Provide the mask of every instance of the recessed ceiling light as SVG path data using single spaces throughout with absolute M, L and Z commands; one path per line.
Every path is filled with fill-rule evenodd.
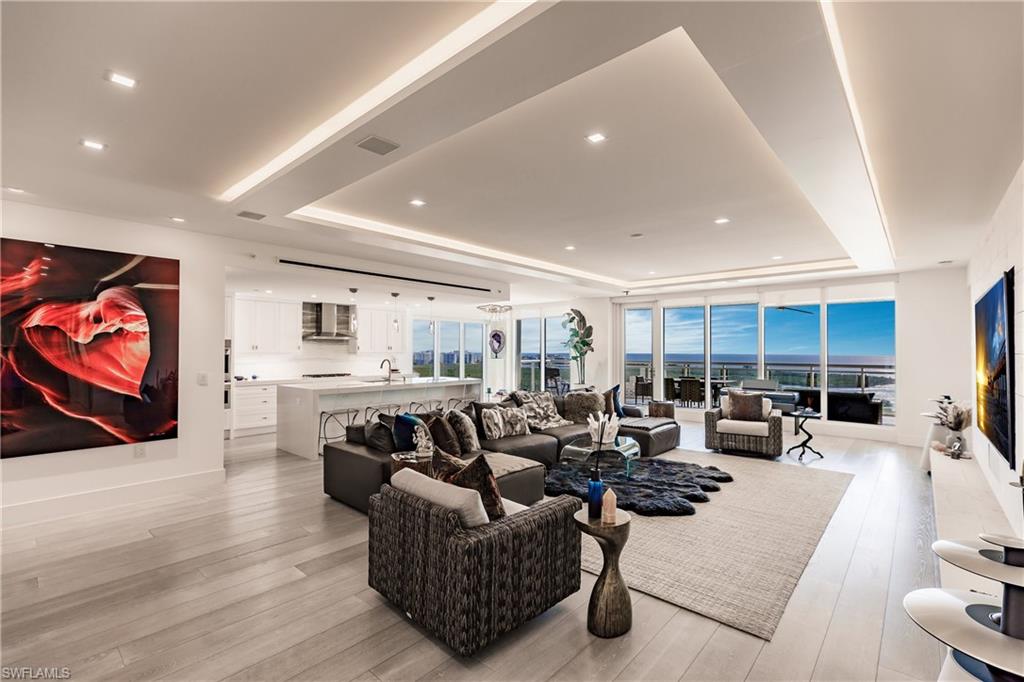
M 714 220 L 714 223 L 719 225 L 726 224 L 730 222 L 730 219 L 726 217 L 719 217 Z
M 772 260 L 779 260 L 783 259 L 783 256 L 779 255 L 776 255 L 771 257 Z
M 272 294 L 273 293 L 272 290 L 271 290 L 267 289 L 269 290 L 264 290 L 264 293 L 268 294 Z
M 630 238 L 635 239 L 640 239 L 644 237 L 644 233 L 633 233 L 629 235 Z
M 137 81 L 129 76 L 112 71 L 107 71 L 105 75 L 106 80 L 127 88 L 135 88 Z
M 170 219 L 173 222 L 179 223 L 183 223 L 187 221 L 184 219 L 185 218 L 172 216 Z
M 352 298 L 350 298 L 350 302 L 354 302 L 357 300 L 354 297 Z
M 573 245 L 568 245 L 563 248 L 568 251 L 572 251 L 576 249 L 577 248 Z
M 424 200 L 416 198 L 409 201 L 410 205 L 414 206 L 415 207 L 421 207 L 426 205 L 426 202 Z
M 655 271 L 651 270 L 653 271 L 648 271 L 647 275 L 652 275 L 656 274 Z
M 311 298 L 317 298 L 317 294 L 313 293 L 312 295 L 311 293 Z
M 587 136 L 586 138 L 590 143 L 595 144 L 601 143 L 607 139 L 605 135 L 599 132 L 595 132 Z
M 82 139 L 80 142 L 81 145 L 89 149 L 100 151 L 104 150 L 106 148 L 106 144 L 97 141 L 86 139 Z
M 20 194 L 25 192 L 25 190 L 21 188 L 13 187 L 5 187 L 6 190 L 10 192 Z

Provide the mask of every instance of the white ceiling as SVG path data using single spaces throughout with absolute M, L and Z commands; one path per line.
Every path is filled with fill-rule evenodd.
M 485 7 L 466 3 L 34 3 L 2 3 L 3 184 L 28 190 L 6 198 L 168 226 L 171 214 L 188 218 L 183 228 L 296 248 L 510 282 L 513 301 L 613 293 L 655 277 L 660 291 L 672 287 L 671 278 L 708 272 L 707 281 L 787 275 L 770 256 L 784 255 L 783 264 L 822 259 L 844 272 L 879 248 L 877 236 L 858 244 L 854 215 L 877 216 L 818 8 L 814 3 L 567 2 L 536 6 L 485 37 L 235 203 L 214 198 Z M 837 20 L 900 270 L 966 257 L 1021 160 L 1021 5 L 1017 3 L 838 3 Z M 392 231 L 301 218 L 292 212 L 319 201 L 342 212 L 469 244 L 465 249 Z M 399 141 L 400 150 L 380 158 L 353 147 L 370 132 Z M 110 67 L 140 79 L 138 89 L 128 92 L 101 80 Z M 111 148 L 97 155 L 76 144 L 85 135 L 104 140 Z M 269 214 L 261 224 L 233 217 L 242 207 Z M 582 137 L 598 127 L 609 136 L 603 146 L 589 146 Z M 503 257 L 492 250 L 550 260 L 548 264 Z M 414 211 L 406 202 L 421 193 L 429 206 Z M 723 229 L 709 222 L 723 213 L 734 220 Z M 643 241 L 624 240 L 629 232 L 645 232 Z
M 74 3 L 18 2 L 2 4 L 4 166 L 6 182 L 26 184 L 20 176 L 37 168 L 88 173 L 181 193 L 216 196 L 230 184 L 292 143 L 297 132 L 313 128 L 487 5 L 473 2 L 98 2 Z M 109 68 L 139 80 L 132 92 L 101 80 Z M 109 143 L 109 149 L 101 155 L 84 153 L 76 145 L 82 136 Z
M 630 281 L 770 264 L 772 255 L 783 255 L 788 263 L 843 258 L 846 254 L 683 29 L 678 28 L 623 55 L 383 169 L 317 202 L 318 207 L 386 222 L 526 256 L 539 257 Z M 609 138 L 593 145 L 584 136 L 598 130 Z M 416 196 L 428 204 L 418 209 L 407 202 Z M 732 222 L 719 226 L 712 221 L 726 215 Z M 628 237 L 639 231 L 644 239 Z M 769 237 L 772 251 L 764 250 Z
M 962 259 L 976 246 L 981 229 L 986 225 L 1022 160 L 1024 125 L 1024 51 L 1024 4 L 1017 2 L 845 2 L 835 5 L 854 88 L 892 231 L 898 264 L 917 268 L 945 259 Z

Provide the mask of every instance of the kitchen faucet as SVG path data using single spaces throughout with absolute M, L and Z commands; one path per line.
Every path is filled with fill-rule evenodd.
M 386 363 L 387 365 L 387 376 L 386 374 L 387 383 L 391 384 L 392 378 L 392 364 L 390 358 L 385 358 L 380 364 L 379 368 L 383 369 Z

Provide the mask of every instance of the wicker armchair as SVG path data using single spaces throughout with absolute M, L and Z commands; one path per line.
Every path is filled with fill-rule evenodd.
M 369 509 L 369 584 L 409 616 L 461 655 L 470 655 L 499 636 L 517 628 L 580 589 L 580 534 L 573 523 L 573 514 L 580 509 L 580 500 L 564 495 L 479 527 L 464 530 L 456 513 L 385 484 L 380 493 L 371 497 Z
M 705 411 L 705 447 L 710 450 L 715 450 L 729 452 L 746 452 L 771 457 L 779 457 L 782 453 L 782 420 L 781 411 L 772 409 L 767 419 L 768 431 L 767 436 L 732 433 L 720 433 L 718 429 L 718 422 L 723 419 L 723 412 L 720 407 Z

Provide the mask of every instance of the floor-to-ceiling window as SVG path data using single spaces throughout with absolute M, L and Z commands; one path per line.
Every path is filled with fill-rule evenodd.
M 711 363 L 708 380 L 711 384 L 712 406 L 717 406 L 723 388 L 737 386 L 745 379 L 757 378 L 758 374 L 758 304 L 733 304 L 711 305 L 710 312 Z
M 413 338 L 412 359 L 414 372 L 421 377 L 434 377 L 434 338 L 429 320 L 415 319 L 413 323 Z
M 854 302 L 829 302 L 827 309 L 828 347 L 828 416 L 829 420 L 876 424 L 893 423 L 895 416 L 896 377 L 895 370 L 895 300 L 875 300 Z
M 439 370 L 439 377 L 460 377 L 460 323 L 452 321 L 440 321 L 435 324 L 438 331 L 439 346 L 438 350 Z
M 570 352 L 566 345 L 569 337 L 568 329 L 562 326 L 563 316 L 544 318 L 544 344 L 545 350 L 544 379 L 544 390 L 554 393 L 561 394 L 567 392 L 571 382 L 570 375 Z
M 653 312 L 651 308 L 632 308 L 625 310 L 624 321 L 624 395 L 627 400 L 641 402 L 652 400 L 654 375 L 653 358 L 653 331 L 652 326 Z
M 818 410 L 821 406 L 820 391 L 822 384 L 821 370 L 820 315 L 820 304 L 812 301 L 820 299 L 820 294 L 816 290 L 805 296 L 771 296 L 766 298 L 764 310 L 764 378 L 778 382 L 780 389 L 799 393 L 798 405 Z
M 663 310 L 663 341 L 664 387 L 663 398 L 688 407 L 703 407 L 705 402 L 704 378 L 705 374 L 705 310 L 702 306 L 668 307 Z
M 516 346 L 518 350 L 517 361 L 517 387 L 524 390 L 537 391 L 542 390 L 541 363 L 541 318 L 527 318 L 516 320 Z
M 464 377 L 469 378 L 483 378 L 484 346 L 484 323 L 464 323 L 463 355 L 464 363 Z

